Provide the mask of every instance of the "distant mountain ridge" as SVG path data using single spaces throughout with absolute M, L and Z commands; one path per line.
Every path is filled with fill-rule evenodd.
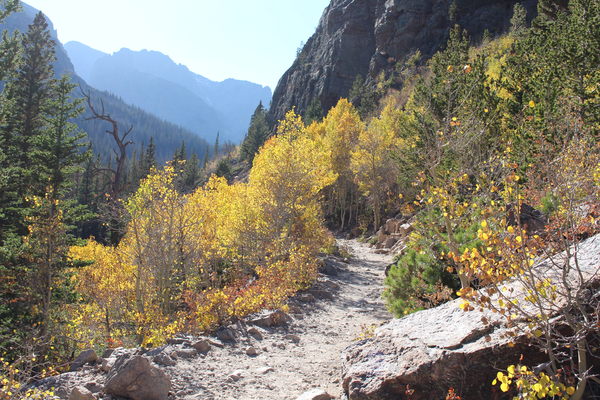
M 56 55 L 57 59 L 54 65 L 55 72 L 58 77 L 67 74 L 71 76 L 74 83 L 79 84 L 82 90 L 89 94 L 96 104 L 103 103 L 105 107 L 105 111 L 119 122 L 123 129 L 133 128 L 130 138 L 135 144 L 130 150 L 138 149 L 142 145 L 148 145 L 151 137 L 155 140 L 157 161 L 162 162 L 170 159 L 184 141 L 189 154 L 196 153 L 201 159 L 212 146 L 208 145 L 207 141 L 192 132 L 174 124 L 163 120 L 137 107 L 129 105 L 117 97 L 109 93 L 101 91 L 89 85 L 80 77 L 76 74 L 72 63 L 61 43 L 58 41 L 56 32 L 51 21 L 47 18 L 52 37 L 56 44 Z M 76 122 L 83 131 L 87 132 L 90 141 L 95 151 L 102 159 L 107 160 L 111 157 L 113 145 L 112 140 L 105 132 L 107 128 L 105 123 L 88 119 L 91 115 L 86 111 Z M 33 20 L 38 10 L 22 2 L 22 11 L 11 15 L 0 26 L 0 32 L 4 30 L 26 32 Z M 79 96 L 76 89 L 74 95 Z
M 216 82 L 190 71 L 186 66 L 176 63 L 166 55 L 156 51 L 135 51 L 125 48 L 111 55 L 104 53 L 78 42 L 68 42 L 65 47 L 74 64 L 75 69 L 90 85 L 117 95 L 127 102 L 133 104 L 166 120 L 177 124 L 200 135 L 208 140 L 213 140 L 219 131 L 221 140 L 227 140 L 238 143 L 242 140 L 248 127 L 251 115 L 258 103 L 269 104 L 271 97 L 271 89 L 251 82 L 229 79 L 222 82 Z

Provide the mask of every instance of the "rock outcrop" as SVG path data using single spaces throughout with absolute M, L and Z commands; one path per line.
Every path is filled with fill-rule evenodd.
M 374 337 L 360 342 L 347 348 L 344 364 L 343 382 L 344 390 L 350 400 L 399 399 L 409 398 L 406 393 L 412 393 L 410 399 L 415 400 L 444 398 L 449 388 L 453 386 L 464 399 L 495 399 L 491 383 L 497 371 L 518 362 L 522 354 L 528 364 L 534 365 L 547 359 L 537 348 L 529 345 L 524 334 L 513 339 L 507 336 L 508 329 L 500 315 L 484 311 L 463 312 L 459 307 L 460 299 L 436 308 L 415 313 L 404 318 L 395 320 L 377 329 Z M 578 262 L 585 279 L 597 290 L 600 285 L 600 234 L 580 243 L 578 253 Z M 535 268 L 543 268 L 544 275 L 552 280 L 561 278 L 555 265 L 563 265 L 546 260 Z M 508 282 L 506 287 L 514 289 L 513 296 L 524 298 L 523 291 L 518 282 Z M 553 257 L 555 262 L 565 255 Z
M 315 34 L 309 39 L 292 66 L 280 80 L 274 94 L 270 111 L 272 121 L 279 121 L 294 105 L 302 114 L 314 99 L 319 99 L 324 112 L 336 104 L 339 98 L 347 96 L 358 74 L 367 78 L 376 76 L 382 71 L 393 68 L 395 63 L 403 60 L 419 49 L 427 59 L 446 42 L 448 30 L 452 23 L 448 17 L 451 0 L 333 0 L 324 12 Z M 475 39 L 479 38 L 486 29 L 493 35 L 506 31 L 509 26 L 513 6 L 520 0 L 459 0 L 455 21 L 468 30 Z M 530 16 L 534 13 L 536 0 L 524 0 Z

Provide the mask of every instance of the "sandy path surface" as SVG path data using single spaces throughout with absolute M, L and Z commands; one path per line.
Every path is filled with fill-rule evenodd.
M 340 240 L 339 244 L 347 249 L 353 256 L 335 276 L 320 276 L 317 288 L 327 288 L 327 290 L 314 290 L 312 295 L 301 295 L 291 303 L 291 315 L 294 320 L 285 327 L 261 329 L 263 340 L 250 336 L 243 337 L 234 344 L 228 344 L 221 348 L 213 347 L 207 355 L 186 359 L 178 358 L 176 366 L 165 368 L 165 372 L 171 376 L 177 399 L 189 400 L 212 399 L 258 400 L 269 399 L 295 399 L 304 392 L 317 388 L 324 390 L 337 398 L 341 397 L 341 354 L 344 348 L 376 326 L 392 318 L 381 300 L 385 267 L 392 262 L 392 256 L 376 254 L 365 244 L 352 240 Z M 247 355 L 247 347 L 252 347 L 259 353 L 253 356 Z M 337 290 L 330 290 L 338 286 Z

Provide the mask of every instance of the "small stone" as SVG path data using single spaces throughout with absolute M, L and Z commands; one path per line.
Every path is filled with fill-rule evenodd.
M 95 362 L 99 359 L 96 353 L 93 349 L 89 349 L 81 352 L 75 359 L 71 364 L 71 372 L 76 371 L 82 368 L 86 364 Z
M 97 393 L 101 391 L 103 387 L 99 383 L 95 382 L 89 382 L 84 385 L 84 386 L 86 389 L 93 393 Z
M 207 339 L 207 342 L 212 346 L 220 348 L 224 348 L 224 344 L 219 340 L 217 340 Z
M 163 346 L 152 349 L 151 349 L 145 352 L 144 355 L 148 357 L 153 357 L 160 354 L 161 353 L 168 347 L 166 346 Z
M 308 291 L 312 294 L 314 298 L 324 300 L 331 300 L 333 299 L 333 295 L 331 292 L 324 290 L 313 289 Z
M 106 349 L 102 354 L 101 358 L 108 358 L 112 355 L 115 350 L 116 349 Z
M 298 294 L 296 297 L 297 300 L 303 303 L 312 303 L 316 301 L 315 297 L 312 294 L 308 293 L 301 293 L 303 294 Z
M 252 324 L 265 328 L 281 327 L 285 326 L 292 321 L 291 317 L 287 314 L 281 310 L 276 311 L 272 312 L 263 317 L 248 321 Z
M 330 400 L 335 398 L 323 390 L 319 389 L 314 389 L 309 391 L 308 391 L 299 396 L 296 400 Z
M 292 334 L 287 334 L 286 336 L 285 334 L 285 339 L 289 340 L 294 343 L 299 343 L 301 339 L 300 338 L 299 336 Z
M 68 400 L 96 400 L 95 396 L 89 390 L 84 387 L 78 386 L 73 389 L 70 394 Z
M 236 382 L 243 378 L 243 375 L 244 371 L 242 370 L 234 370 L 229 376 L 229 380 L 233 382 Z
M 156 364 L 164 366 L 174 366 L 176 365 L 176 361 L 172 359 L 169 355 L 163 353 L 154 357 L 153 360 Z
M 218 329 L 216 333 L 216 337 L 221 341 L 226 342 L 235 342 L 236 338 L 235 332 L 232 329 L 224 327 L 222 327 Z
M 116 359 L 114 358 L 109 358 L 107 359 L 101 359 L 100 370 L 104 372 L 109 372 L 112 367 L 113 366 Z
M 249 356 L 254 357 L 258 355 L 258 352 L 256 348 L 252 347 L 248 347 L 246 350 L 246 354 Z
M 247 333 L 255 339 L 258 340 L 263 340 L 263 335 L 256 327 L 252 327 L 247 330 Z
M 190 349 L 185 349 L 177 350 L 173 353 L 179 358 L 186 359 L 190 359 L 196 357 L 198 354 L 197 350 L 194 348 Z
M 166 343 L 172 345 L 179 345 L 183 344 L 188 343 L 188 340 L 184 338 L 176 337 L 172 338 L 170 338 L 166 340 Z
M 255 371 L 259 374 L 266 374 L 272 372 L 274 372 L 274 369 L 271 367 L 262 367 L 260 368 L 259 368 Z
M 192 344 L 192 347 L 198 352 L 204 354 L 208 353 L 209 350 L 210 352 L 211 347 L 210 343 L 206 340 L 202 339 Z

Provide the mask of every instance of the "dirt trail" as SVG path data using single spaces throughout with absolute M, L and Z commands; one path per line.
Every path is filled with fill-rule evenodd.
M 171 376 L 177 398 L 189 400 L 212 399 L 258 400 L 271 399 L 293 399 L 308 390 L 320 388 L 339 398 L 341 394 L 341 351 L 371 328 L 391 319 L 381 299 L 382 286 L 385 267 L 392 262 L 392 256 L 376 254 L 365 244 L 352 240 L 340 240 L 339 244 L 348 249 L 353 256 L 342 271 L 335 276 L 321 277 L 319 285 L 340 286 L 328 299 L 329 290 L 313 302 L 311 296 L 300 301 L 295 301 L 291 307 L 293 320 L 287 327 L 263 330 L 263 341 L 249 336 L 240 340 L 237 344 L 213 349 L 205 356 L 191 359 L 177 359 L 177 366 L 166 368 L 166 372 Z M 246 351 L 250 345 L 259 352 L 256 356 L 247 356 Z

